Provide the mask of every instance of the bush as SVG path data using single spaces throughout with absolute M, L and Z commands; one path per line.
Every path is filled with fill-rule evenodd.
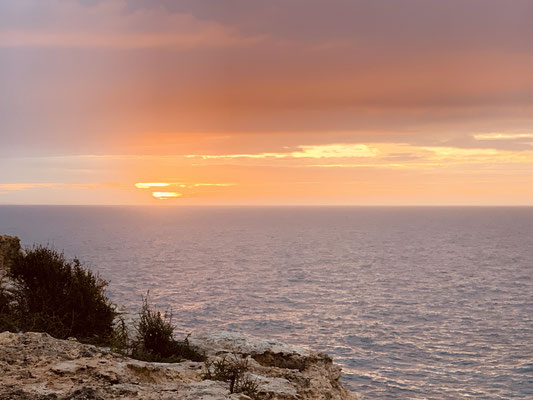
M 138 320 L 133 324 L 138 334 L 131 341 L 126 323 L 118 314 L 105 295 L 106 281 L 83 267 L 78 259 L 66 260 L 63 254 L 51 249 L 39 246 L 18 255 L 8 269 L 8 277 L 12 282 L 13 289 L 6 290 L 0 281 L 0 331 L 36 331 L 45 332 L 57 338 L 63 339 L 73 336 L 84 342 L 110 345 L 113 350 L 140 360 L 164 362 L 178 362 L 184 359 L 195 361 L 205 361 L 205 355 L 189 343 L 187 338 L 181 341 L 175 340 L 171 313 L 162 313 L 150 305 L 148 295 L 142 299 L 142 305 Z
M 104 343 L 109 341 L 113 331 L 113 320 L 116 315 L 114 308 L 105 295 L 106 281 L 83 267 L 78 259 L 67 261 L 63 254 L 51 249 L 39 246 L 25 252 L 15 259 L 9 271 L 9 276 L 14 283 L 15 288 L 13 292 L 14 300 L 10 311 L 15 320 L 19 330 L 29 330 L 46 332 L 58 338 L 66 338 L 70 336 L 74 336 L 81 340 Z
M 139 318 L 134 322 L 134 326 L 137 333 L 134 340 L 130 340 L 126 326 L 123 320 L 119 320 L 115 328 L 112 341 L 112 346 L 114 350 L 137 359 L 145 361 L 166 362 L 179 362 L 184 359 L 195 361 L 205 361 L 205 355 L 189 343 L 188 338 L 180 341 L 174 339 L 174 328 L 172 322 L 172 313 L 168 312 L 162 313 L 150 304 L 148 293 L 147 296 L 142 298 L 142 306 L 139 314 Z
M 148 295 L 142 299 L 142 307 L 139 314 L 139 318 L 135 325 L 137 332 L 137 342 L 144 350 L 162 358 L 170 358 L 173 354 L 173 336 L 174 328 L 172 325 L 172 314 L 167 312 L 163 316 L 160 311 L 150 306 Z

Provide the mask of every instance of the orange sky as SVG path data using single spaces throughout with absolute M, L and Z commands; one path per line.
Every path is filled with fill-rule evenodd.
M 0 204 L 362 204 L 397 205 L 414 204 L 533 205 L 533 24 L 533 3 L 528 1 L 480 0 L 331 1 L 309 0 L 254 2 L 245 1 L 85 0 L 0 2 Z

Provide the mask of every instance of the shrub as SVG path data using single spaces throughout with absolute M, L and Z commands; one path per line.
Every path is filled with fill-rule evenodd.
M 237 355 L 233 355 L 233 357 L 226 357 L 213 361 L 205 361 L 205 372 L 202 379 L 223 381 L 229 383 L 230 393 L 242 393 L 253 399 L 258 399 L 258 385 L 256 381 L 250 378 L 248 360 L 247 358 L 239 357 Z
M 142 305 L 138 320 L 135 325 L 137 332 L 137 342 L 142 345 L 143 349 L 159 357 L 166 358 L 172 356 L 172 348 L 174 327 L 172 325 L 172 314 L 167 312 L 163 315 L 160 311 L 150 306 L 148 295 L 142 298 Z
M 0 280 L 0 330 L 21 331 L 37 331 L 46 332 L 55 337 L 63 339 L 73 335 L 81 341 L 99 344 L 109 344 L 113 350 L 140 360 L 164 362 L 178 362 L 184 359 L 195 361 L 205 361 L 205 355 L 189 343 L 188 337 L 181 341 L 173 339 L 174 331 L 171 313 L 162 313 L 150 305 L 148 295 L 142 299 L 142 305 L 138 320 L 133 324 L 138 334 L 131 341 L 126 323 L 118 314 L 105 295 L 106 281 L 83 267 L 78 259 L 68 261 L 63 254 L 51 249 L 39 246 L 18 255 L 10 266 L 8 273 L 14 288 L 7 291 Z
M 174 339 L 174 327 L 172 323 L 172 312 L 166 312 L 163 314 L 149 303 L 149 297 L 147 293 L 147 296 L 142 298 L 142 306 L 140 311 L 138 320 L 134 324 L 137 334 L 135 339 L 129 348 L 124 349 L 121 353 L 129 355 L 134 358 L 146 361 L 167 362 L 178 362 L 184 359 L 195 361 L 205 361 L 205 355 L 189 343 L 188 338 L 180 341 Z M 124 328 L 118 326 L 119 332 L 115 335 L 120 337 L 120 332 L 124 332 Z
M 8 274 L 14 283 L 14 303 L 12 314 L 16 315 L 17 323 L 20 330 L 44 331 L 58 338 L 66 338 L 73 335 L 81 340 L 96 342 L 108 342 L 113 331 L 113 320 L 116 314 L 114 308 L 105 295 L 106 281 L 83 267 L 78 259 L 70 261 L 66 260 L 63 254 L 51 249 L 40 246 L 27 251 L 15 258 Z

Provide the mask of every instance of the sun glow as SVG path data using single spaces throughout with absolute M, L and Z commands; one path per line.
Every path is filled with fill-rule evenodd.
M 154 187 L 165 187 L 170 185 L 167 183 L 160 182 L 156 182 L 154 183 L 137 183 L 136 182 L 135 187 L 142 189 L 144 189 Z
M 173 192 L 154 192 L 153 191 L 152 196 L 159 199 L 164 199 L 181 197 L 182 195 L 181 193 Z

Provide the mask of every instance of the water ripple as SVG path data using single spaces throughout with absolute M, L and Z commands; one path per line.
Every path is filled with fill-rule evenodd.
M 204 328 L 237 330 L 329 352 L 343 367 L 345 384 L 371 399 L 459 399 L 533 399 L 533 208 L 182 208 L 0 207 L 0 231 L 21 236 L 25 244 L 50 243 L 84 260 L 110 282 L 109 293 L 113 300 L 134 309 L 139 305 L 140 296 L 148 290 L 161 308 L 173 308 L 180 333 Z

